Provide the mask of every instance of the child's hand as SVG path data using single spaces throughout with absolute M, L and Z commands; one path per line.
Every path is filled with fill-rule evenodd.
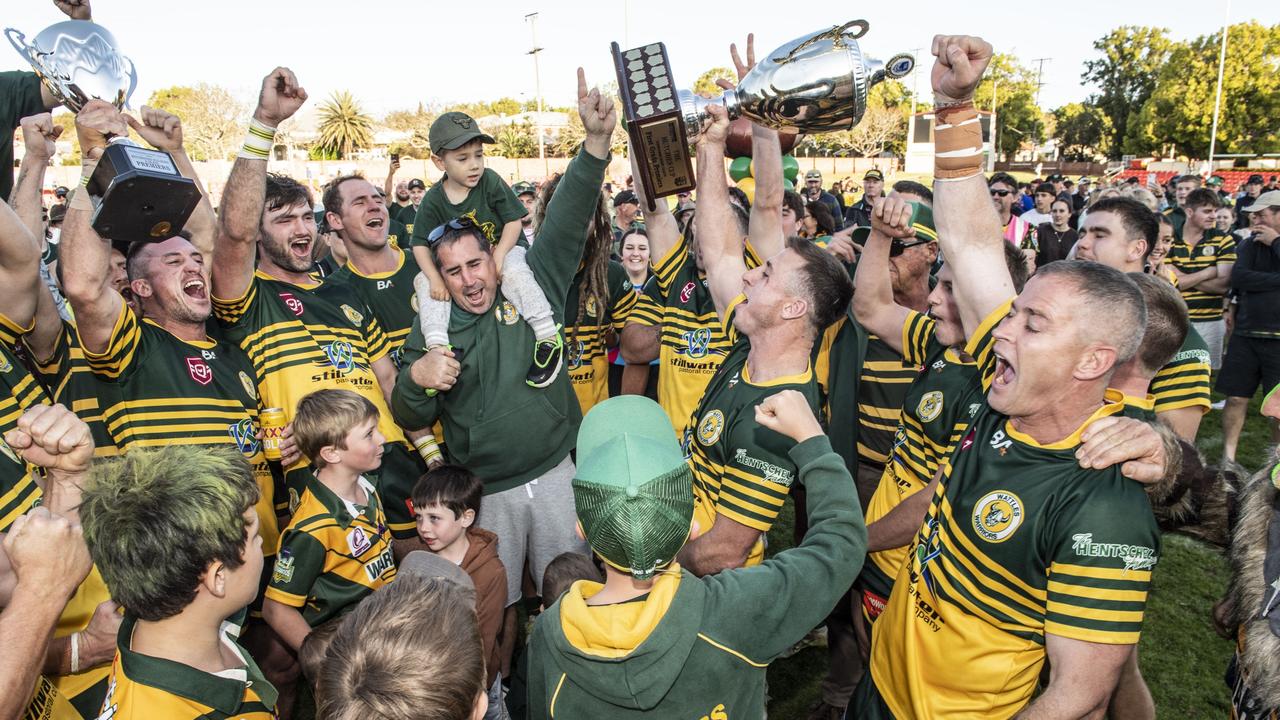
M 798 443 L 824 434 L 822 428 L 804 396 L 796 390 L 785 390 L 767 398 L 755 408 L 755 418 L 758 424 L 793 439 Z
M 430 295 L 433 300 L 440 301 L 446 301 L 450 300 L 449 292 L 446 289 L 435 284 L 432 284 L 430 291 Z
M 498 246 L 495 246 L 493 250 L 493 258 L 500 277 L 502 272 L 503 266 L 507 252 Z

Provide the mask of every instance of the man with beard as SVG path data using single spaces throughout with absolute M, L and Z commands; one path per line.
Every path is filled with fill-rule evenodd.
M 851 205 L 844 214 L 844 226 L 866 227 L 871 224 L 871 212 L 876 200 L 883 196 L 884 182 L 883 174 L 879 169 L 873 168 L 864 173 L 863 184 L 863 195 L 859 202 Z
M 1017 248 L 1034 252 L 1037 247 L 1035 227 L 1013 214 L 1013 206 L 1018 196 L 1018 185 L 1015 179 L 1007 173 L 997 172 L 987 181 L 992 202 L 999 215 L 1004 238 Z

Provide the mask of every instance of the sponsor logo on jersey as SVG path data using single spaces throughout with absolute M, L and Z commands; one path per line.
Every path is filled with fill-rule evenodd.
M 740 381 L 740 377 L 741 373 L 740 372 L 735 372 L 728 382 L 726 388 L 731 388 L 735 386 Z
M 329 363 L 333 367 L 344 374 L 348 373 L 355 366 L 353 349 L 349 342 L 343 341 L 336 341 L 326 345 L 322 346 Z
M 676 353 L 696 359 L 703 358 L 709 354 L 712 332 L 710 328 L 704 327 L 686 331 L 682 335 L 685 346 L 676 348 Z
M 360 327 L 363 323 L 363 315 L 347 304 L 341 305 L 341 309 L 346 318 L 356 327 Z
M 569 369 L 573 370 L 581 367 L 585 347 L 582 341 L 566 342 L 566 361 Z
M 374 559 L 367 563 L 363 567 L 370 582 L 377 580 L 385 571 L 394 566 L 394 562 L 391 550 L 387 548 Z
M 1109 543 L 1094 543 L 1092 533 L 1077 533 L 1072 536 L 1072 551 L 1079 557 L 1117 558 L 1124 562 L 1124 570 L 1148 570 L 1156 565 L 1158 558 L 1154 549 L 1149 547 L 1136 545 Z
M 1010 491 L 996 490 L 982 497 L 974 507 L 972 518 L 973 527 L 980 537 L 990 543 L 999 543 L 1009 538 L 1022 524 L 1024 512 L 1020 499 Z
M 1191 360 L 1201 364 L 1209 365 L 1211 360 L 1209 353 L 1205 350 L 1197 349 L 1193 349 L 1178 352 L 1166 367 L 1174 365 L 1182 361 Z
M 294 573 L 294 569 L 295 560 L 290 549 L 286 547 L 280 549 L 280 553 L 273 570 L 272 581 L 276 583 L 286 584 L 292 581 Z
M 942 546 L 937 517 L 928 516 L 915 549 L 916 564 L 911 568 L 909 580 L 912 587 L 918 587 L 922 585 L 931 597 L 936 597 L 935 588 L 936 579 L 933 573 L 933 564 L 942 554 Z M 936 614 L 931 607 L 925 605 L 925 614 L 922 616 L 920 606 L 924 598 L 917 594 L 917 617 L 925 617 L 937 631 L 936 617 L 927 617 Z
M 744 448 L 736 448 L 734 457 L 734 461 L 740 465 L 751 468 L 763 473 L 764 479 L 768 482 L 788 487 L 793 483 L 794 476 L 792 470 L 749 456 Z
M 372 542 L 362 528 L 355 527 L 347 534 L 346 538 L 348 545 L 354 556 L 358 556 L 368 551 L 372 546 Z
M 11 371 L 14 367 L 10 360 L 4 354 L 0 354 L 0 373 L 7 373 Z
M 688 303 L 693 294 L 696 286 L 694 282 L 690 281 L 681 289 L 679 296 L 682 303 Z
M 508 301 L 504 300 L 499 306 L 495 308 L 495 317 L 500 321 L 507 325 L 513 325 L 518 321 L 519 317 L 518 313 L 513 305 Z
M 202 358 L 188 357 L 186 359 L 189 375 L 193 380 L 202 385 L 208 385 L 213 380 L 213 374 L 211 368 Z
M 981 403 L 973 403 L 969 405 L 968 412 L 971 418 L 976 416 L 981 407 Z
M 917 408 L 917 416 L 924 422 L 931 422 L 939 416 L 943 408 L 944 400 L 944 394 L 940 391 L 932 391 L 925 394 L 921 399 Z
M 202 350 L 201 354 L 204 360 L 216 360 L 216 353 L 211 350 Z
M 289 310 L 296 316 L 301 316 L 304 311 L 303 303 L 299 300 L 290 292 L 280 292 L 279 296 Z
M 244 371 L 239 371 L 238 376 L 242 384 L 242 386 L 250 398 L 257 401 L 257 391 L 255 383 L 252 380 Z
M 940 359 L 931 365 L 931 368 L 937 371 L 940 371 L 944 369 L 946 365 L 946 361 Z
M 705 415 L 700 422 L 697 429 L 697 436 L 698 440 L 702 445 L 707 446 L 713 445 L 720 437 L 723 430 L 724 422 L 724 418 L 723 414 L 719 409 L 715 409 Z
M 260 442 L 257 438 L 257 428 L 254 422 L 248 418 L 244 418 L 228 426 L 228 432 L 241 453 L 247 456 L 256 455 L 260 447 Z

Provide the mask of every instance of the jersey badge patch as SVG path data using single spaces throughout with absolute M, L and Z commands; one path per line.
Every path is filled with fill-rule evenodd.
M 578 369 L 582 365 L 582 361 L 584 350 L 584 343 L 581 341 L 571 342 L 566 344 L 566 364 L 570 370 Z
M 354 556 L 360 556 L 371 548 L 372 542 L 361 528 L 357 527 L 351 530 L 347 535 L 347 542 Z
M 519 316 L 514 306 L 508 301 L 504 300 L 495 310 L 495 316 L 502 322 L 507 325 L 513 325 L 518 321 Z
M 1004 490 L 996 490 L 982 497 L 975 505 L 972 518 L 973 526 L 978 535 L 988 542 L 999 543 L 1009 538 L 1022 524 L 1024 512 L 1020 499 L 1012 493 Z
M 280 292 L 279 296 L 289 310 L 296 316 L 301 316 L 304 311 L 303 303 L 295 297 L 292 293 L 286 292 Z
M 1 354 L 0 355 L 0 373 L 8 373 L 13 369 L 13 365 L 8 358 Z
M 243 371 L 239 371 L 238 376 L 242 384 L 242 386 L 250 398 L 257 401 L 257 393 L 255 384 L 247 374 Z
M 244 418 L 228 426 L 228 432 L 241 453 L 247 456 L 252 456 L 257 454 L 260 444 L 257 438 L 257 429 L 254 422 L 248 418 Z
M 922 422 L 931 422 L 939 416 L 943 408 L 944 400 L 944 396 L 942 392 L 938 391 L 932 391 L 925 394 L 921 399 L 917 409 L 917 414 Z
M 713 445 L 720 438 L 724 424 L 724 418 L 723 414 L 720 410 L 716 409 L 705 415 L 699 424 L 697 430 L 697 436 L 700 443 L 705 446 Z
M 288 548 L 282 548 L 273 570 L 272 581 L 276 583 L 286 584 L 292 581 L 294 573 L 294 565 L 295 559 L 292 557 L 291 552 Z
M 694 282 L 691 281 L 686 283 L 684 287 L 681 290 L 679 296 L 682 303 L 688 303 L 693 294 L 696 286 Z
M 341 305 L 341 309 L 347 319 L 358 328 L 363 324 L 363 315 L 348 305 L 346 304 Z
M 683 354 L 690 358 L 698 359 L 707 356 L 709 352 L 712 333 L 710 328 L 703 327 L 683 332 L 683 338 L 685 342 L 685 347 L 676 349 L 677 354 Z
M 189 375 L 193 380 L 202 385 L 208 385 L 212 380 L 212 371 L 210 367 L 202 358 L 188 357 L 186 359 Z

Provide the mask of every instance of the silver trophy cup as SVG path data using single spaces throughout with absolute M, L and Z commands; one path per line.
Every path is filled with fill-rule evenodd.
M 852 129 L 864 117 L 869 89 L 886 78 L 900 79 L 913 71 L 915 60 L 910 54 L 895 55 L 886 63 L 865 56 L 858 42 L 870 28 L 866 20 L 856 20 L 798 38 L 765 55 L 734 89 L 717 98 L 701 98 L 686 90 L 675 90 L 664 44 L 656 43 L 623 52 L 614 42 L 613 50 L 627 127 L 646 187 L 654 198 L 692 189 L 694 183 L 687 143 L 697 138 L 710 104 L 724 104 L 731 120 L 744 116 L 766 127 L 795 129 L 806 134 Z
M 96 207 L 91 223 L 99 234 L 121 244 L 136 241 L 159 241 L 173 236 L 182 228 L 201 198 L 194 181 L 181 175 L 168 153 L 140 147 L 124 136 L 112 137 L 87 187 Z M 23 33 L 11 27 L 4 30 L 13 47 L 27 60 L 50 93 L 72 111 L 79 113 L 90 100 L 99 99 L 123 110 L 137 85 L 137 75 L 132 60 L 118 52 L 114 36 L 104 27 L 90 21 L 70 20 L 49 26 L 28 43 Z

